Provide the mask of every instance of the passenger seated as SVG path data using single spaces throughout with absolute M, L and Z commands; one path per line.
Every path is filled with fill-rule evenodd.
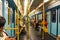
M 40 26 L 39 21 L 37 21 L 35 29 L 38 31 L 39 31 L 39 24 Z
M 14 38 L 9 38 L 9 37 L 5 31 L 4 33 L 4 26 L 6 21 L 4 17 L 0 16 L 0 40 L 17 40 Z

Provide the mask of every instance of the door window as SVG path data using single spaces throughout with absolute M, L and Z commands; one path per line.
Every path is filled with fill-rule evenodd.
M 56 22 L 56 10 L 52 10 L 52 15 L 51 13 L 52 17 L 50 18 L 52 18 L 52 22 Z

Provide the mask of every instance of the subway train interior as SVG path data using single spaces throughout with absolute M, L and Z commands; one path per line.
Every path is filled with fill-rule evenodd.
M 0 40 L 60 40 L 60 30 L 59 32 L 60 28 L 60 0 L 0 0 Z

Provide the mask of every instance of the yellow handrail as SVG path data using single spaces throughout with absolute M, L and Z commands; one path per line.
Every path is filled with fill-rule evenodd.
M 5 28 L 5 30 L 18 30 L 18 28 Z

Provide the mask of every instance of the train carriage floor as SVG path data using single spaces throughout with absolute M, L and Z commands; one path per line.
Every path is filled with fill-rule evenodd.
M 32 27 L 30 27 L 30 40 L 55 40 L 57 39 L 53 37 L 47 33 L 44 33 L 44 39 L 42 39 L 42 37 L 41 33 L 42 35 L 41 31 L 37 31 Z M 27 37 L 27 35 L 20 35 L 20 40 L 28 40 Z

